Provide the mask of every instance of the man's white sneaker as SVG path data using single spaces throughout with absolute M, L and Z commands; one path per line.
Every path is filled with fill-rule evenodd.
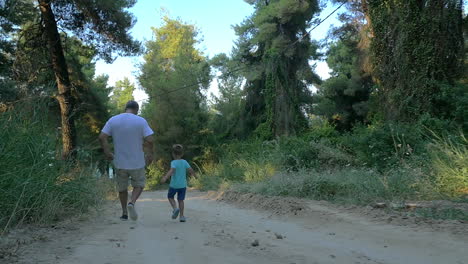
M 133 203 L 129 203 L 127 207 L 128 209 L 129 215 L 132 220 L 136 220 L 138 219 L 138 215 L 136 211 L 135 206 Z

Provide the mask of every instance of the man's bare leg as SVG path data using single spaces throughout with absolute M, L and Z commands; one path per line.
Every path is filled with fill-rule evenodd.
M 134 187 L 132 192 L 131 203 L 135 204 L 137 200 L 140 196 L 143 190 L 143 188 L 141 187 Z
M 127 206 L 128 196 L 128 192 L 126 191 L 122 192 L 119 192 L 119 198 L 121 203 L 122 211 L 122 215 L 128 215 Z

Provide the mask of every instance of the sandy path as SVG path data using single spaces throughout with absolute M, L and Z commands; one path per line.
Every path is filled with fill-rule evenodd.
M 145 263 L 197 264 L 216 263 L 280 263 L 285 264 L 339 263 L 348 264 L 381 263 L 468 264 L 468 238 L 455 237 L 445 233 L 423 231 L 402 227 L 372 223 L 364 219 L 311 203 L 312 217 L 272 217 L 268 213 L 242 209 L 209 199 L 206 194 L 192 191 L 186 203 L 188 222 L 182 223 L 170 219 L 170 210 L 165 198 L 165 192 L 145 192 L 136 206 L 140 216 L 139 220 L 124 222 L 117 220 L 119 211 L 117 204 L 112 212 L 95 223 L 84 224 L 73 237 L 65 235 L 49 242 L 44 242 L 42 248 L 35 248 L 36 257 L 23 258 L 22 263 L 55 263 L 72 264 L 79 263 L 94 264 Z M 255 247 L 251 245 L 254 240 L 259 240 L 259 246 Z M 276 234 L 283 236 L 280 240 Z

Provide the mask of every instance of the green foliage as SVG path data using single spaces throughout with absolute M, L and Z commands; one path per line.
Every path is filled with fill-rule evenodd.
M 132 55 L 139 51 L 140 47 L 140 43 L 136 41 L 130 36 L 129 31 L 137 21 L 127 9 L 133 7 L 136 2 L 135 0 L 121 0 L 117 1 L 111 0 L 90 1 L 86 0 L 58 0 L 52 2 L 54 10 L 55 16 L 62 18 L 57 21 L 58 25 L 67 31 L 71 32 L 81 40 L 96 49 L 100 57 L 109 62 L 112 61 L 112 57 L 116 55 Z
M 432 167 L 434 171 L 436 185 L 443 193 L 450 197 L 459 197 L 464 195 L 468 195 L 468 140 L 462 135 L 461 137 L 454 139 L 437 137 L 430 146 L 432 157 Z
M 190 183 L 192 186 L 201 190 L 217 190 L 224 181 L 231 176 L 229 172 L 231 172 L 231 166 L 224 164 L 206 163 L 202 165 L 200 173 L 195 179 L 190 179 Z M 241 171 L 238 172 L 241 173 Z
M 38 20 L 39 15 L 37 14 L 30 18 L 32 20 L 20 25 L 20 31 L 12 36 L 12 41 L 16 42 L 14 54 L 10 54 L 13 61 L 15 62 L 11 65 L 9 77 L 17 82 L 17 87 L 23 87 L 18 92 L 19 96 L 47 94 L 53 94 L 55 90 L 54 83 L 54 75 L 53 70 L 50 66 L 48 50 L 41 35 L 43 30 L 40 24 L 34 21 Z M 65 41 L 69 41 L 65 46 L 69 47 L 77 43 L 73 40 L 65 39 Z M 72 56 L 66 56 L 69 58 Z
M 460 126 L 464 131 L 468 131 L 468 84 L 467 80 L 462 80 L 461 82 L 454 84 L 456 85 L 444 84 L 439 85 L 441 89 L 440 93 L 436 99 L 439 105 L 439 109 L 435 109 L 437 116 L 441 117 L 446 120 L 450 120 L 453 121 Z M 464 66 L 468 69 L 467 65 Z
M 12 54 L 15 62 L 7 78 L 1 77 L 2 80 L 16 79 L 18 87 L 26 87 L 21 95 L 19 92 L 16 96 L 45 95 L 55 96 L 60 103 L 60 107 L 62 120 L 63 156 L 73 159 L 77 146 L 75 120 L 87 104 L 75 105 L 96 97 L 91 93 L 86 93 L 90 86 L 82 83 L 86 81 L 82 74 L 91 79 L 94 73 L 93 69 L 88 68 L 89 72 L 84 72 L 79 66 L 86 64 L 91 64 L 80 60 L 80 56 L 86 59 L 97 54 L 110 63 L 114 54 L 127 55 L 136 53 L 141 45 L 131 37 L 128 32 L 135 22 L 132 16 L 127 10 L 135 4 L 134 0 L 109 1 L 67 0 L 50 1 L 46 0 L 38 0 L 34 5 L 31 1 L 20 0 L 16 1 L 7 1 L 6 6 L 2 2 L 0 9 L 2 23 L 0 40 L 2 44 L 0 61 Z M 15 52 L 11 52 L 12 43 L 16 43 Z M 53 94 L 52 88 L 58 88 L 58 93 Z M 71 43 L 71 50 L 66 51 L 68 43 Z M 75 81 L 70 82 L 74 75 Z M 82 42 L 90 46 L 81 45 Z M 68 40 L 69 35 L 74 36 Z
M 307 168 L 310 169 L 321 169 L 349 165 L 353 163 L 353 159 L 344 152 L 333 147 L 324 141 L 320 142 L 311 141 L 305 138 L 293 137 L 284 137 L 273 141 L 269 141 L 253 140 L 242 142 L 235 141 L 221 146 L 216 151 L 215 160 L 211 160 L 207 159 L 201 163 L 201 173 L 200 180 L 196 181 L 198 187 L 204 188 L 205 183 L 209 184 L 211 188 L 225 182 L 248 182 L 252 183 L 259 182 L 269 179 L 279 171 L 296 171 Z
M 414 215 L 421 217 L 436 219 L 447 220 L 457 220 L 468 221 L 468 213 L 465 211 L 467 210 L 448 208 L 443 209 L 433 208 L 417 208 L 414 213 Z
M 141 68 L 142 73 L 139 77 L 140 83 L 149 96 L 149 100 L 142 113 L 147 119 L 157 135 L 155 139 L 155 149 L 158 159 L 170 160 L 171 146 L 176 143 L 183 144 L 189 150 L 186 154 L 188 159 L 202 152 L 201 147 L 210 137 L 211 132 L 205 129 L 208 118 L 207 109 L 203 93 L 209 85 L 210 77 L 210 69 L 204 55 L 194 46 L 199 42 L 197 38 L 198 32 L 194 26 L 165 16 L 163 20 L 163 25 L 159 28 L 153 28 L 155 40 L 146 42 L 147 51 L 144 57 L 145 61 Z
M 221 186 L 230 186 L 236 190 L 272 195 L 282 195 L 363 204 L 378 201 L 393 201 L 427 199 L 439 199 L 443 197 L 458 198 L 467 194 L 466 174 L 468 167 L 466 148 L 467 144 L 465 137 L 455 137 L 446 125 L 444 132 L 450 140 L 437 139 L 431 143 L 432 138 L 426 125 L 432 122 L 432 127 L 445 126 L 444 121 L 433 118 L 425 118 L 413 124 L 400 123 L 360 126 L 343 135 L 338 134 L 328 122 L 317 119 L 311 119 L 312 129 L 299 137 L 285 137 L 272 141 L 236 141 L 222 145 L 215 151 L 217 159 L 202 168 L 201 178 L 196 181 L 196 186 L 203 189 L 215 189 Z
M 50 1 L 57 21 L 58 25 L 63 31 L 60 36 L 65 53 L 79 53 L 91 49 L 93 54 L 86 57 L 98 55 L 109 62 L 115 54 L 124 55 L 133 54 L 139 50 L 140 44 L 132 39 L 128 32 L 136 21 L 127 10 L 135 4 L 134 0 L 112 1 L 58 0 L 60 1 Z M 32 1 L 20 0 L 11 1 L 7 0 L 0 3 L 0 70 L 1 82 L 5 81 L 5 75 L 10 79 L 18 81 L 20 87 L 29 86 L 28 92 L 17 96 L 21 96 L 41 93 L 43 88 L 48 88 L 47 94 L 53 93 L 53 81 L 55 77 L 50 66 L 49 52 L 44 35 L 44 30 L 39 9 Z M 68 66 L 73 68 L 74 62 L 70 62 L 67 57 Z M 80 49 L 76 49 L 79 45 L 72 44 L 80 41 Z
M 280 143 L 280 147 L 279 151 L 283 167 L 283 169 L 293 170 L 297 170 L 305 168 L 313 168 L 322 169 L 346 166 L 349 166 L 355 162 L 354 158 L 353 158 L 337 146 L 324 139 L 308 141 L 307 138 L 298 137 L 296 138 L 284 138 Z
M 146 185 L 145 189 L 150 190 L 154 190 L 160 187 L 160 182 L 161 180 L 167 172 L 168 170 L 168 164 L 164 164 L 162 160 L 158 160 L 157 162 L 154 162 L 148 167 L 146 175 Z
M 258 182 L 263 181 L 271 177 L 275 174 L 276 170 L 275 166 L 272 164 L 267 162 L 263 163 L 256 163 L 245 160 L 236 160 L 234 164 L 232 165 L 239 166 L 244 172 L 244 181 L 248 183 Z
M 135 91 L 135 87 L 126 76 L 124 79 L 116 82 L 113 90 L 113 93 L 110 98 L 111 101 L 114 106 L 116 112 L 113 114 L 117 114 L 123 112 L 125 107 L 126 103 L 131 100 L 134 100 L 133 93 Z
M 59 220 L 63 215 L 81 213 L 99 204 L 105 193 L 101 183 L 95 175 L 95 169 L 83 162 L 79 165 L 73 164 L 57 159 L 57 135 L 49 131 L 56 131 L 55 122 L 56 117 L 49 110 L 47 101 L 31 99 L 20 104 L 15 105 L 8 111 L 0 113 L 0 163 L 0 205 L 3 209 L 0 213 L 0 227 L 3 231 L 20 223 L 42 223 Z
M 364 71 L 365 52 L 362 46 L 363 38 L 362 33 L 364 30 L 362 24 L 354 21 L 361 21 L 344 15 L 343 21 L 344 23 L 340 28 L 334 28 L 329 37 L 337 39 L 331 43 L 327 54 L 327 64 L 332 70 L 332 77 L 325 81 L 318 89 L 318 94 L 314 96 L 317 103 L 314 107 L 314 113 L 320 115 L 324 116 L 334 124 L 339 131 L 350 130 L 355 123 L 366 121 L 369 110 L 369 105 L 368 101 L 374 84 L 370 75 Z
M 115 105 L 111 103 L 110 94 L 114 88 L 107 85 L 108 84 L 109 76 L 107 75 L 98 75 L 100 76 L 95 76 L 92 80 L 90 84 L 90 91 L 95 95 L 97 100 L 103 104 L 103 111 L 107 113 L 111 113 L 116 112 Z
M 351 133 L 344 134 L 342 143 L 345 148 L 356 157 L 363 166 L 376 167 L 380 169 L 395 165 L 402 161 L 407 161 L 416 155 L 421 155 L 426 153 L 425 147 L 423 127 L 412 124 L 397 123 L 377 124 L 365 126 L 356 126 Z
M 371 202 L 386 200 L 416 199 L 427 198 L 430 193 L 426 191 L 424 175 L 416 175 L 410 171 L 400 170 L 390 174 L 386 174 L 382 175 L 372 170 L 349 168 L 330 171 L 319 171 L 311 170 L 294 172 L 280 173 L 267 180 L 256 184 L 244 183 L 233 185 L 233 189 L 245 192 L 252 192 L 266 195 L 289 196 L 341 202 L 359 204 L 367 204 Z
M 310 102 L 310 94 L 306 86 L 321 81 L 308 65 L 309 60 L 316 56 L 317 44 L 310 41 L 310 36 L 305 34 L 315 13 L 319 12 L 318 1 L 312 0 L 304 1 L 282 0 L 274 0 L 270 1 L 248 1 L 255 7 L 255 13 L 241 24 L 235 27 L 236 32 L 239 37 L 233 56 L 235 60 L 249 65 L 248 69 L 241 71 L 247 82 L 244 88 L 246 95 L 245 109 L 242 118 L 242 127 L 249 136 L 255 130 L 256 137 L 271 139 L 276 136 L 286 136 L 296 134 L 306 126 L 306 121 L 300 109 Z
M 215 137 L 219 140 L 238 138 L 243 136 L 241 127 L 239 128 L 242 110 L 244 109 L 245 105 L 244 93 L 242 87 L 243 78 L 235 70 L 238 66 L 235 61 L 224 54 L 219 54 L 210 60 L 210 65 L 221 74 L 217 79 L 219 93 L 218 97 L 212 95 L 214 98 L 212 104 L 211 103 L 210 119 L 208 127 L 212 130 Z
M 311 115 L 309 118 L 309 129 L 305 131 L 303 137 L 307 140 L 313 141 L 317 141 L 325 139 L 335 143 L 340 135 L 333 124 L 322 118 L 317 116 Z
M 0 81 L 0 87 L 2 87 L 5 80 L 3 78 L 12 77 L 12 71 L 11 71 L 14 61 L 15 54 L 17 50 L 11 36 L 17 34 L 20 26 L 37 17 L 35 13 L 34 5 L 31 1 L 9 0 L 5 0 L 0 3 L 0 76 L 2 77 Z
M 328 118 L 340 130 L 350 130 L 355 123 L 366 121 L 367 116 L 369 109 L 368 101 L 372 85 L 371 84 L 369 77 L 352 76 L 349 78 L 345 75 L 340 74 L 325 81 L 320 88 L 317 96 L 316 96 L 318 103 L 315 109 L 316 114 L 322 115 Z
M 434 114 L 440 117 L 439 108 L 444 106 L 438 101 L 443 86 L 447 84 L 451 86 L 463 75 L 464 48 L 463 33 L 463 5 L 461 0 L 451 0 L 443 2 L 434 0 L 414 1 L 394 0 L 382 1 L 368 1 L 368 12 L 373 36 L 371 44 L 371 51 L 374 67 L 374 74 L 379 84 L 380 109 L 387 119 L 394 120 L 411 120 L 424 113 Z

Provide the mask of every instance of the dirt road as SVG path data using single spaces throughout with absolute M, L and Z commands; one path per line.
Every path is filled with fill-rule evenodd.
M 210 263 L 278 263 L 285 264 L 340 263 L 353 264 L 376 263 L 447 264 L 452 263 L 457 264 L 468 263 L 468 238 L 458 237 L 442 232 L 418 230 L 413 228 L 374 223 L 363 218 L 330 209 L 318 204 L 310 203 L 311 216 L 272 216 L 268 212 L 243 209 L 211 199 L 204 193 L 191 191 L 186 204 L 187 223 L 182 223 L 170 219 L 170 209 L 165 197 L 165 192 L 145 192 L 136 206 L 140 216 L 138 221 L 122 222 L 118 220 L 119 212 L 117 203 L 107 213 L 92 221 L 84 222 L 78 230 L 68 232 L 23 252 L 24 256 L 18 262 L 23 263 L 103 264 L 140 263 L 202 264 Z M 258 246 L 251 245 L 257 239 Z

